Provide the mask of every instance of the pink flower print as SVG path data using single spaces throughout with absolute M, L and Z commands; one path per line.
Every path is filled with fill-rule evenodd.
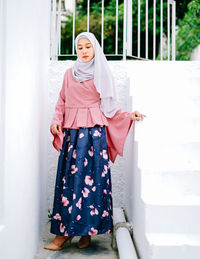
M 90 148 L 88 152 L 91 157 L 92 157 L 94 152 L 93 153 L 93 148 L 92 146 L 90 151 Z
M 53 218 L 57 220 L 61 220 L 61 217 L 59 213 L 56 213 L 56 214 Z
M 107 172 L 107 167 L 108 166 L 104 165 L 104 168 L 102 172 L 102 177 L 105 177 L 105 173 L 106 175 L 108 171 Z
M 68 209 L 69 214 L 71 214 L 72 210 L 72 204 Z
M 93 215 L 98 215 L 99 213 L 97 209 L 96 208 L 92 210 L 91 209 L 90 213 L 93 217 Z
M 81 215 L 77 215 L 76 220 L 80 220 L 81 219 Z
M 65 227 L 61 222 L 60 227 L 60 232 L 62 232 L 63 233 L 65 229 Z
M 82 202 L 82 198 L 81 196 L 76 204 L 76 205 L 80 210 L 81 208 Z
M 96 191 L 96 186 L 93 186 L 92 190 L 93 192 Z
M 68 148 L 68 153 L 70 150 L 73 146 L 74 145 L 69 145 Z
M 90 192 L 85 186 L 84 189 L 83 188 L 82 193 L 84 197 L 88 197 L 88 193 Z
M 111 191 L 109 193 L 112 197 L 112 191 Z
M 88 232 L 89 235 L 94 235 L 98 233 L 98 230 L 93 228 L 92 226 L 91 231 Z
M 92 186 L 92 185 L 94 181 L 93 178 L 92 180 L 90 176 L 85 176 L 85 183 L 88 185 Z
M 104 209 L 102 216 L 103 217 L 105 217 L 109 215 L 109 213 L 105 210 Z
M 92 205 L 88 206 L 93 209 L 95 207 Z
M 106 193 L 107 195 L 107 190 L 106 189 L 103 190 L 105 195 Z
M 104 233 L 107 234 L 108 234 L 112 231 L 110 230 L 109 230 Z
M 92 135 L 95 136 L 99 136 L 100 138 L 101 134 L 98 130 L 95 130 L 94 134 Z
M 69 203 L 69 199 L 68 201 L 67 197 L 62 196 L 62 200 L 63 206 L 67 206 Z
M 83 138 L 84 136 L 83 132 L 82 134 L 81 132 L 79 135 L 79 138 Z
M 107 183 L 109 186 L 109 179 L 107 179 Z
M 67 229 L 64 234 L 64 236 L 68 236 L 68 234 Z
M 76 159 L 76 149 L 74 149 L 72 157 L 75 159 Z
M 107 150 L 103 150 L 103 158 L 107 160 L 108 158 Z
M 67 141 L 70 141 L 70 136 L 68 136 L 67 139 Z
M 76 199 L 76 195 L 77 194 L 73 193 L 73 200 Z
M 102 155 L 102 150 L 100 153 L 101 157 Z
M 71 173 L 73 174 L 77 172 L 78 170 L 78 168 L 74 165 L 72 165 L 71 168 L 72 169 Z
M 66 189 L 65 185 L 64 187 L 63 185 L 63 189 Z
M 66 183 L 65 176 L 62 178 L 63 184 L 65 184 Z
M 86 157 L 84 160 L 84 166 L 86 167 L 88 163 L 88 161 Z

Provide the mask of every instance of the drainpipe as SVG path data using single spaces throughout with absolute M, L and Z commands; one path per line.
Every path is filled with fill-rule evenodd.
M 113 226 L 114 224 L 113 232 L 112 245 L 113 249 L 116 249 L 116 247 L 118 248 L 119 258 L 122 259 L 138 259 L 136 252 L 130 233 L 132 230 L 132 226 L 130 222 L 126 222 L 123 210 L 122 208 L 113 208 Z

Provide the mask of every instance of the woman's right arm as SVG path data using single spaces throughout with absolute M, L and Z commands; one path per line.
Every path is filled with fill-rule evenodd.
M 51 122 L 50 130 L 52 133 L 53 134 L 57 134 L 61 132 L 62 131 L 62 127 L 64 119 L 65 103 L 65 99 L 66 81 L 66 73 L 65 73 L 63 81 L 61 90 L 60 91 L 58 100 L 55 107 L 55 110 L 52 121 Z

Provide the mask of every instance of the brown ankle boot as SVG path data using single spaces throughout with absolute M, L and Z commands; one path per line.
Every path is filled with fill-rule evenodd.
M 89 246 L 91 242 L 91 236 L 82 236 L 79 241 L 78 243 L 78 247 L 80 248 L 84 248 L 89 247 Z

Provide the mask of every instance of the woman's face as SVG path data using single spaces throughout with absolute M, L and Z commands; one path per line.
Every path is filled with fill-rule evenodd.
M 82 38 L 80 39 L 79 40 L 77 46 L 77 54 L 80 59 L 85 62 L 89 62 L 94 56 L 94 49 L 92 43 L 86 38 Z

